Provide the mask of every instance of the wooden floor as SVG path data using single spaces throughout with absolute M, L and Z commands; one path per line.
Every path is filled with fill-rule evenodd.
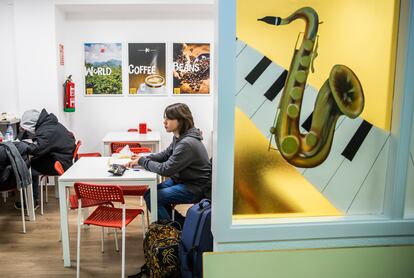
M 40 216 L 40 207 L 36 212 L 36 222 L 26 221 L 27 234 L 22 233 L 21 213 L 13 207 L 14 199 L 18 200 L 17 196 L 9 196 L 6 203 L 0 198 L 0 277 L 76 277 L 76 219 L 77 215 L 76 211 L 69 211 L 69 225 L 72 268 L 65 268 L 63 264 L 61 243 L 59 242 L 60 224 L 58 199 L 50 196 L 54 196 L 54 188 L 49 188 L 49 203 L 45 204 L 45 214 Z M 82 230 L 81 249 L 81 277 L 121 277 L 121 252 L 116 252 L 113 232 L 105 235 L 105 251 L 101 254 L 100 239 L 101 228 L 92 226 L 88 229 Z M 126 236 L 126 275 L 136 274 L 144 261 L 142 245 L 143 241 L 140 216 L 127 227 Z M 138 207 L 139 202 L 136 196 L 127 200 L 127 207 Z M 119 232 L 118 239 L 121 247 L 121 238 Z

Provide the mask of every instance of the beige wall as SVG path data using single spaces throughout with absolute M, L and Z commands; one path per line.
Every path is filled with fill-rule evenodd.
M 303 278 L 338 278 L 342 277 L 353 278 L 387 278 L 410 278 L 414 277 L 414 246 L 398 246 L 394 247 L 370 247 L 300 250 L 261 251 L 259 252 L 237 252 L 209 253 L 204 255 L 204 278 L 218 278 L 222 277 L 231 278 L 255 277 L 256 278 L 274 277 Z

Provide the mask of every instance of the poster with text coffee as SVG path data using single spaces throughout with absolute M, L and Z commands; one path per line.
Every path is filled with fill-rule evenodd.
M 165 43 L 128 43 L 128 56 L 129 92 L 130 95 L 167 95 L 166 86 L 166 48 Z
M 173 43 L 173 92 L 175 95 L 184 94 L 210 94 L 210 43 Z
M 85 95 L 122 95 L 122 43 L 84 43 L 85 59 Z

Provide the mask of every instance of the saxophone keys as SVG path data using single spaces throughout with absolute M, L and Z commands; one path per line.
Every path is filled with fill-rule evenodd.
M 298 70 L 295 75 L 295 78 L 297 82 L 302 84 L 303 83 L 306 81 L 307 76 L 306 71 L 302 70 Z
M 309 56 L 302 56 L 300 62 L 301 66 L 308 68 L 310 64 L 311 60 L 311 57 Z
M 298 117 L 299 113 L 299 107 L 295 104 L 289 104 L 287 108 L 287 114 L 290 118 L 295 119 Z
M 284 137 L 282 141 L 280 150 L 284 157 L 290 158 L 292 157 L 298 152 L 299 148 L 299 140 L 296 136 L 292 135 L 291 135 Z
M 311 40 L 306 40 L 303 42 L 303 46 L 306 51 L 311 51 L 313 48 L 314 42 Z
M 290 95 L 293 100 L 297 101 L 301 99 L 302 95 L 302 88 L 300 87 L 295 87 L 290 91 Z

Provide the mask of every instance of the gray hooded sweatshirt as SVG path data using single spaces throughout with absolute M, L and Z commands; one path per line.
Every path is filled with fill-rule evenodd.
M 151 171 L 163 176 L 171 177 L 175 182 L 184 184 L 191 192 L 200 197 L 207 194 L 211 189 L 211 164 L 205 147 L 201 140 L 203 139 L 198 128 L 191 128 L 177 139 L 174 135 L 172 142 L 166 150 L 146 157 L 141 157 L 137 162 L 147 170 Z

